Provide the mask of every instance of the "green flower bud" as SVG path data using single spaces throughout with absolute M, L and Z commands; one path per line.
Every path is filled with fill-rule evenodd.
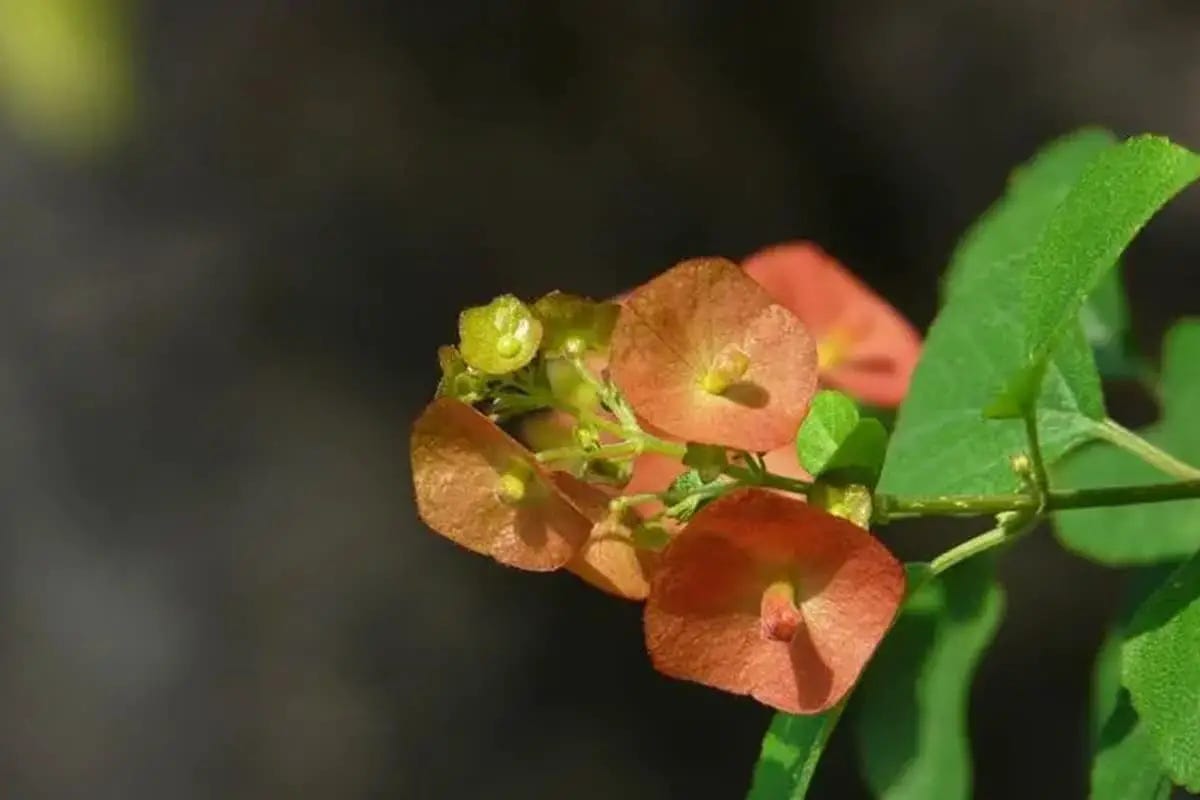
M 511 505 L 519 504 L 525 498 L 527 490 L 526 481 L 520 476 L 509 471 L 499 476 L 496 485 L 496 495 L 504 502 Z
M 443 346 L 438 349 L 438 356 L 442 374 L 436 392 L 437 397 L 449 396 L 469 404 L 477 403 L 486 396 L 487 378 L 466 364 L 457 348 L 450 346 Z
M 575 364 L 565 359 L 549 358 L 545 362 L 545 374 L 553 396 L 558 400 L 575 409 L 586 410 L 595 409 L 599 404 L 599 398 L 594 386 L 582 376 Z
M 822 508 L 833 515 L 847 520 L 863 528 L 868 528 L 872 517 L 873 507 L 871 491 L 865 486 L 857 484 L 839 486 L 817 481 L 808 494 L 808 502 L 812 505 Z
M 602 351 L 607 348 L 619 309 L 615 304 L 600 302 L 555 290 L 541 298 L 534 304 L 534 312 L 542 323 L 544 330 L 542 350 L 550 355 L 581 356 L 590 351 Z
M 510 373 L 530 363 L 536 355 L 543 333 L 543 325 L 528 307 L 513 295 L 503 295 L 484 306 L 470 308 L 462 312 L 459 319 L 460 348 L 463 359 L 472 368 L 488 375 L 502 375 Z

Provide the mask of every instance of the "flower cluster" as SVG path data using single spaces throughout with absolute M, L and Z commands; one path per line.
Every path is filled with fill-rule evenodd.
M 741 266 L 717 257 L 687 260 L 610 303 L 554 292 L 529 305 L 507 294 L 460 315 L 458 346 L 442 348 L 439 394 L 413 426 L 412 465 L 418 512 L 428 526 L 462 546 L 509 566 L 538 572 L 565 568 L 589 583 L 619 597 L 644 601 L 645 641 L 654 666 L 665 674 L 749 696 L 783 711 L 812 714 L 837 705 L 859 676 L 898 611 L 906 587 L 902 565 L 868 532 L 869 503 L 842 501 L 869 496 L 869 488 L 814 482 L 798 464 L 794 442 L 819 386 L 835 387 L 872 406 L 895 406 L 904 395 L 921 346 L 918 335 L 902 317 L 823 251 L 808 243 L 791 243 L 758 252 Z

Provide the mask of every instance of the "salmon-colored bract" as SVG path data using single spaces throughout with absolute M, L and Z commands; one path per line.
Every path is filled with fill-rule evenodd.
M 658 554 L 650 550 L 638 548 L 634 538 L 634 528 L 639 521 L 637 513 L 630 508 L 617 513 L 610 510 L 611 495 L 566 473 L 556 473 L 553 478 L 558 486 L 593 523 L 589 537 L 575 557 L 565 567 L 597 588 L 620 597 L 636 600 L 646 599 L 649 589 L 649 577 L 658 559 Z
M 817 339 L 821 381 L 830 386 L 842 390 L 864 402 L 883 407 L 895 407 L 903 400 L 920 353 L 921 343 L 919 334 L 901 314 L 817 245 L 806 242 L 791 242 L 763 249 L 749 257 L 743 264 L 746 273 L 764 287 L 774 299 L 797 315 Z
M 783 712 L 809 714 L 821 712 L 837 704 L 853 686 L 898 612 L 906 588 L 901 564 L 867 531 L 815 507 L 778 494 L 752 488 L 738 490 L 704 507 L 666 549 L 654 575 L 645 611 L 645 639 L 655 667 L 667 675 L 750 696 Z
M 675 438 L 760 452 L 768 451 L 791 442 L 817 387 L 817 358 L 815 342 L 797 316 L 782 306 L 732 262 L 717 258 L 701 258 L 683 262 L 630 293 L 623 303 L 611 340 L 610 374 L 638 416 Z
M 556 487 L 550 476 L 524 447 L 474 408 L 453 398 L 440 398 L 429 405 L 414 425 L 411 442 L 411 458 L 418 513 L 431 528 L 466 548 L 490 556 L 503 564 L 534 571 L 549 571 L 563 566 L 575 556 L 587 539 L 594 524 Z

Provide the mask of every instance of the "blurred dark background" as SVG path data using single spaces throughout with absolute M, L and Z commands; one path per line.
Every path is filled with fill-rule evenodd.
M 468 555 L 417 524 L 406 465 L 408 425 L 435 388 L 437 345 L 454 340 L 457 309 L 506 290 L 532 297 L 556 287 L 605 297 L 693 254 L 744 255 L 762 245 L 799 236 L 821 241 L 924 327 L 934 314 L 936 280 L 959 233 L 1001 190 L 1009 170 L 1047 139 L 1092 122 L 1126 134 L 1153 130 L 1200 147 L 1200 3 L 1182 1 L 778 4 L 757 2 L 289 2 L 285 0 L 0 0 L 0 609 L 0 796 L 7 798 L 740 798 L 770 713 L 751 702 L 656 676 L 643 656 L 638 607 L 602 597 L 568 575 L 528 576 Z M 978 798 L 1084 797 L 1088 674 L 1121 578 L 1065 555 L 1047 535 L 1026 542 L 1005 564 L 1008 617 L 973 689 Z M 1151 354 L 1172 317 L 1196 311 L 1199 193 L 1184 195 L 1141 238 L 1125 263 L 1139 339 Z M 812 796 L 865 798 L 854 772 L 852 738 L 841 731 Z M 904 555 L 932 554 L 964 529 L 908 525 L 886 535 Z M 1137 391 L 1115 386 L 1113 415 L 1136 424 L 1154 413 Z

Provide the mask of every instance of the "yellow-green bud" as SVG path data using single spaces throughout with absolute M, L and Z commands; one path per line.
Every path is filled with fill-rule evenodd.
M 506 472 L 498 478 L 495 491 L 497 495 L 502 501 L 511 505 L 519 504 L 527 495 L 527 481 L 522 477 L 512 472 Z
M 501 375 L 510 373 L 526 365 L 536 356 L 543 332 L 542 324 L 528 307 L 513 295 L 503 295 L 484 306 L 470 308 L 462 312 L 459 319 L 460 349 L 463 359 L 473 368 L 489 375 Z

